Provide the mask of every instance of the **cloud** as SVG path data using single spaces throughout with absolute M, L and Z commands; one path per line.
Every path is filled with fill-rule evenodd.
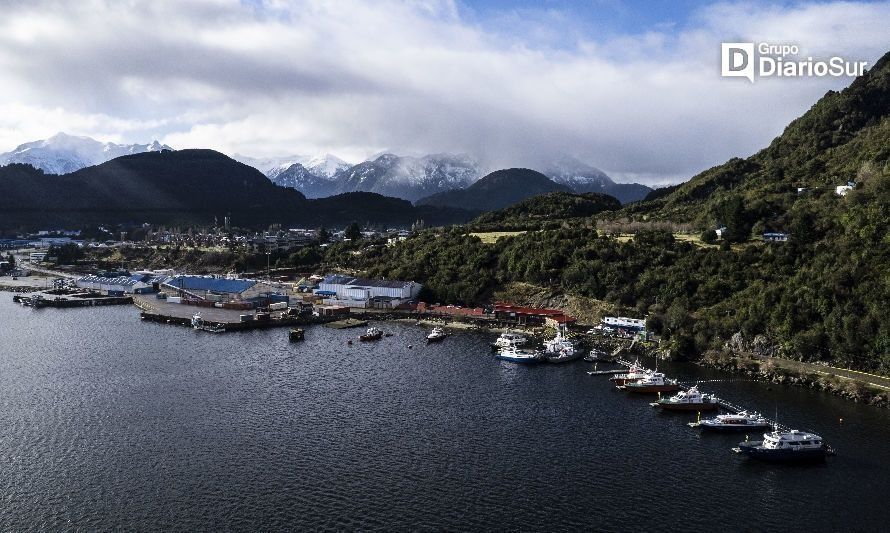
M 753 85 L 744 80 L 719 78 L 719 43 L 724 40 L 762 40 L 797 43 L 807 53 L 819 56 L 840 54 L 872 63 L 886 51 L 886 29 L 890 24 L 890 3 L 841 2 L 783 6 L 725 2 L 701 8 L 683 25 L 665 24 L 634 34 L 588 34 L 568 11 L 527 9 L 481 14 L 449 1 L 367 2 L 344 0 L 241 2 L 198 0 L 188 2 L 87 0 L 83 2 L 35 2 L 6 4 L 0 24 L 0 149 L 62 131 L 116 141 L 142 142 L 155 137 L 175 147 L 207 147 L 253 155 L 330 152 L 355 161 L 385 149 L 402 153 L 469 152 L 496 166 L 533 164 L 559 153 L 570 153 L 617 176 L 656 182 L 682 179 L 733 156 L 747 155 L 766 145 L 789 121 L 809 108 L 826 90 L 842 88 L 850 79 L 764 80 Z

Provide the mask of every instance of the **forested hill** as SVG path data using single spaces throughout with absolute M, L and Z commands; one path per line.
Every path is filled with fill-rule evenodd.
M 547 222 L 562 221 L 566 219 L 591 217 L 601 212 L 620 209 L 621 205 L 619 200 L 611 196 L 598 193 L 589 193 L 577 194 L 562 192 L 554 192 L 531 197 L 504 209 L 483 214 L 471 223 L 476 229 L 505 230 L 524 230 L 544 227 Z
M 375 194 L 359 195 L 343 195 L 322 200 L 308 200 L 296 190 L 277 186 L 255 169 L 212 150 L 182 150 L 136 154 L 119 158 L 65 175 L 48 175 L 27 165 L 9 165 L 0 169 L 0 229 L 50 227 L 80 227 L 84 225 L 122 222 L 185 223 L 206 224 L 229 213 L 240 226 L 259 226 L 275 222 L 313 226 L 348 224 L 352 222 L 406 226 L 421 218 L 431 223 L 445 224 L 466 221 L 478 213 L 456 209 L 416 208 L 408 202 Z
M 481 211 L 491 211 L 504 208 L 536 195 L 555 191 L 572 192 L 567 186 L 558 184 L 543 174 L 533 170 L 522 168 L 510 168 L 493 172 L 480 179 L 465 189 L 457 189 L 438 193 L 418 200 L 417 205 L 456 207 Z
M 650 196 L 653 200 L 631 205 L 625 213 L 638 218 L 692 221 L 703 227 L 725 223 L 721 212 L 725 203 L 737 197 L 744 205 L 744 216 L 750 225 L 757 220 L 782 224 L 780 220 L 770 221 L 770 215 L 785 213 L 794 203 L 798 188 L 813 190 L 831 190 L 850 181 L 863 183 L 872 176 L 887 172 L 890 161 L 890 53 L 887 53 L 866 73 L 841 92 L 829 91 L 804 115 L 790 123 L 781 135 L 766 148 L 746 159 L 736 158 L 700 173 L 687 182 L 666 191 L 656 191 Z

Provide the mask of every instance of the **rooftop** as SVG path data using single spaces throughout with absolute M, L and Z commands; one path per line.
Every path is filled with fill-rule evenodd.
M 256 280 L 214 278 L 201 276 L 177 276 L 167 280 L 164 284 L 174 289 L 195 290 L 223 293 L 241 293 L 251 288 L 256 284 Z

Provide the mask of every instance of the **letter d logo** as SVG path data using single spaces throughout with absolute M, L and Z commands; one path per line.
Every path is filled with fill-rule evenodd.
M 746 77 L 750 82 L 754 83 L 754 43 L 721 43 L 721 76 L 726 77 Z

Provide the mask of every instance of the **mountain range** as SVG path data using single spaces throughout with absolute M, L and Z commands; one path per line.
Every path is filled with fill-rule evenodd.
M 542 173 L 530 169 L 520 168 L 512 168 L 492 172 L 466 188 L 443 191 L 418 200 L 415 204 L 444 207 L 459 207 L 481 211 L 492 211 L 502 209 L 537 195 L 554 192 L 572 192 L 569 187 L 555 182 Z
M 42 170 L 48 174 L 67 174 L 86 167 L 97 165 L 121 156 L 147 152 L 157 152 L 173 149 L 156 141 L 146 144 L 117 144 L 109 142 L 104 143 L 85 136 L 74 136 L 63 133 L 58 133 L 50 138 L 21 144 L 12 151 L 0 154 L 0 166 L 16 163 L 27 164 Z

